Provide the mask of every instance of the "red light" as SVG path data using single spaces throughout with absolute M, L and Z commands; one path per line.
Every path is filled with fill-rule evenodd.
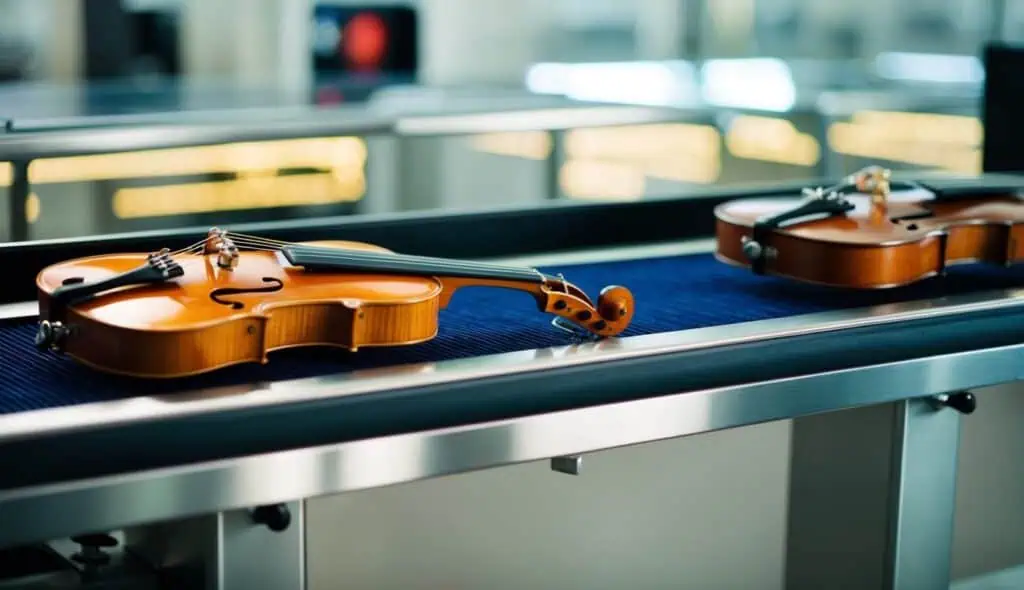
M 374 69 L 380 66 L 386 52 L 388 40 L 388 32 L 386 24 L 379 16 L 373 13 L 361 13 L 352 18 L 345 27 L 341 39 L 343 52 L 351 63 L 359 69 Z

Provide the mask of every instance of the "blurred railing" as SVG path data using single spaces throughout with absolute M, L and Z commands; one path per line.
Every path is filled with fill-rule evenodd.
M 367 191 L 367 164 L 375 137 L 401 142 L 430 138 L 464 137 L 472 151 L 535 162 L 543 167 L 543 184 L 535 189 L 546 198 L 638 198 L 645 195 L 645 179 L 655 179 L 679 193 L 679 187 L 732 181 L 723 177 L 722 168 L 740 161 L 755 168 L 746 177 L 759 179 L 757 166 L 777 166 L 791 177 L 834 177 L 870 162 L 894 163 L 898 166 L 973 172 L 980 167 L 981 128 L 974 97 L 876 89 L 805 92 L 785 109 L 681 99 L 652 104 L 626 104 L 529 93 L 451 101 L 433 91 L 429 100 L 416 100 L 415 92 L 398 106 L 378 103 L 330 108 L 264 109 L 6 121 L 0 136 L 0 190 L 8 187 L 7 240 L 29 240 L 31 223 L 39 216 L 41 190 L 59 201 L 61 187 L 76 183 L 98 183 L 105 188 L 93 208 L 124 220 L 162 214 L 227 211 L 266 206 L 308 206 L 359 201 Z M 404 169 L 401 151 L 391 153 L 385 174 L 400 176 Z

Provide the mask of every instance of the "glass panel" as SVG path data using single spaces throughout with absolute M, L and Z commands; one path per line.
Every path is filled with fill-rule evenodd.
M 219 224 L 350 213 L 367 192 L 366 166 L 368 158 L 366 142 L 357 136 L 279 140 L 34 160 L 28 167 L 33 196 L 29 207 L 33 238 L 58 237 L 124 231 L 146 228 L 202 224 L 215 218 Z

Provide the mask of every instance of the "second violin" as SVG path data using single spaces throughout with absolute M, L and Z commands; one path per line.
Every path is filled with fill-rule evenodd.
M 629 325 L 634 313 L 634 299 L 626 287 L 607 286 L 594 303 L 583 291 L 560 277 L 550 276 L 530 268 L 397 254 L 373 245 L 353 242 L 319 242 L 287 243 L 213 229 L 206 238 L 177 252 L 129 253 L 72 260 L 46 268 L 36 277 L 41 313 L 36 343 L 42 349 L 64 352 L 83 363 L 108 372 L 145 377 L 175 377 L 198 374 L 229 365 L 248 362 L 266 363 L 270 352 L 285 348 L 316 345 L 343 347 L 354 351 L 362 347 L 405 345 L 431 340 L 438 332 L 438 311 L 446 307 L 456 289 L 468 286 L 485 286 L 518 290 L 532 295 L 540 311 L 553 314 L 558 326 L 595 338 L 617 336 Z
M 893 181 L 890 170 L 870 166 L 830 188 L 804 189 L 803 198 L 760 198 L 737 200 L 716 207 L 717 258 L 727 263 L 745 267 L 759 274 L 773 275 L 829 286 L 868 289 L 897 287 L 943 274 L 950 265 L 977 262 L 1010 265 L 1024 260 L 1024 202 L 1020 194 L 1024 187 L 1024 176 L 989 174 L 973 177 L 935 176 L 927 180 Z

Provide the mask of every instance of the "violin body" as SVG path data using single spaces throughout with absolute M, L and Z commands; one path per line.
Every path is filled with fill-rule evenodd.
M 557 285 L 537 279 L 532 283 L 499 276 L 474 276 L 445 277 L 425 272 L 415 274 L 397 273 L 377 260 L 391 252 L 373 245 L 354 242 L 309 242 L 295 245 L 319 256 L 339 254 L 377 256 L 369 261 L 356 257 L 356 263 L 379 265 L 356 272 L 342 268 L 310 268 L 291 264 L 279 249 L 232 251 L 230 263 L 224 263 L 222 243 L 215 250 L 178 254 L 120 254 L 72 260 L 46 268 L 37 277 L 41 321 L 37 345 L 64 353 L 87 365 L 107 372 L 142 377 L 183 377 L 242 363 L 267 363 L 272 351 L 301 346 L 327 346 L 348 349 L 416 344 L 436 337 L 440 314 L 457 288 L 470 284 L 519 289 L 533 294 L 541 310 L 563 315 L 581 312 L 593 306 L 577 288 L 558 289 Z M 62 290 L 77 285 L 97 285 L 145 268 L 154 259 L 159 270 L 174 269 L 165 279 L 118 287 L 72 300 L 58 298 Z M 614 319 L 593 332 L 613 334 L 624 329 L 632 315 L 632 301 L 626 289 L 611 286 L 600 302 Z M 597 308 L 590 314 L 600 321 Z
M 949 265 L 981 262 L 1007 266 L 1024 260 L 1024 203 L 1017 191 L 1024 188 L 1024 178 L 991 175 L 984 178 L 962 179 L 938 179 L 929 183 L 906 183 L 898 190 L 892 190 L 887 172 L 869 168 L 859 176 L 850 177 L 848 192 L 805 191 L 805 198 L 747 199 L 724 203 L 716 208 L 716 257 L 723 262 L 751 269 L 756 273 L 783 277 L 809 283 L 846 288 L 877 289 L 899 287 L 944 274 Z

